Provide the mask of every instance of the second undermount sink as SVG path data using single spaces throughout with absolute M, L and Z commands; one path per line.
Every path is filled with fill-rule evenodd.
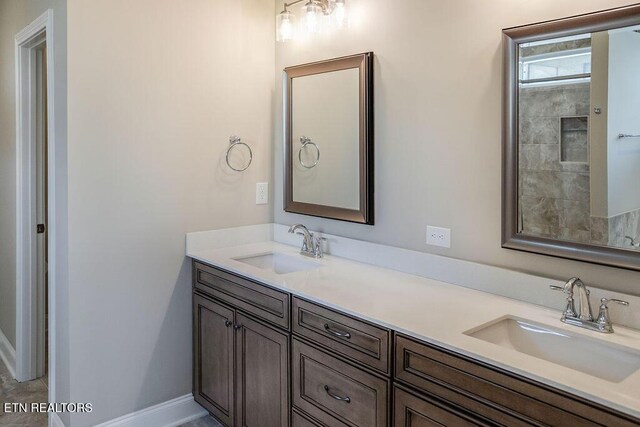
M 466 335 L 476 338 L 550 362 L 594 376 L 615 383 L 621 382 L 640 368 L 640 353 L 634 350 L 596 339 L 571 333 L 514 317 L 505 317 L 465 332 Z
M 278 274 L 284 274 L 308 270 L 321 267 L 321 264 L 306 260 L 298 257 L 277 252 L 234 258 L 237 261 L 263 269 L 272 271 Z

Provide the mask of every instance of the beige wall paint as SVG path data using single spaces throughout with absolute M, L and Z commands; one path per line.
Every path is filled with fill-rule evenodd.
M 94 402 L 93 413 L 72 415 L 72 426 L 93 425 L 191 392 L 191 273 L 184 246 L 185 232 L 268 222 L 272 220 L 272 206 L 255 206 L 255 183 L 272 180 L 274 32 L 273 2 L 262 0 L 191 0 L 183 3 L 172 0 L 68 0 L 69 37 L 69 265 L 72 401 Z M 230 172 L 223 160 L 231 133 L 239 136 L 253 148 L 254 162 L 245 173 Z
M 588 284 L 640 295 L 640 273 L 618 269 L 501 249 L 501 29 L 624 5 L 633 2 L 617 0 L 459 0 L 453 1 L 419 0 L 390 1 L 386 0 L 351 0 L 357 8 L 357 19 L 349 30 L 311 40 L 276 45 L 275 151 L 274 155 L 276 184 L 274 206 L 275 222 L 287 224 L 301 222 L 312 228 L 349 237 L 485 263 L 560 279 L 579 274 Z M 287 66 L 351 54 L 365 51 L 375 52 L 375 192 L 376 225 L 372 227 L 284 213 L 282 209 L 282 69 Z M 443 249 L 425 246 L 425 228 L 427 224 L 452 228 L 452 249 Z M 274 12 L 282 10 L 282 1 L 278 0 Z
M 58 344 L 56 350 L 56 396 L 59 401 L 69 401 L 69 387 L 68 302 L 66 282 L 66 176 L 64 172 L 66 161 L 67 103 L 67 56 L 66 45 L 67 25 L 66 0 L 0 0 L 0 7 L 0 327 L 15 347 L 16 303 L 15 285 L 16 246 L 16 159 L 15 122 L 16 118 L 15 97 L 15 35 L 48 9 L 53 9 L 54 22 L 55 50 L 54 54 L 55 118 L 56 160 L 57 169 L 56 184 L 57 228 L 58 238 L 56 251 L 58 258 L 56 298 L 58 302 L 56 330 Z M 68 414 L 61 414 L 63 420 L 68 420 Z

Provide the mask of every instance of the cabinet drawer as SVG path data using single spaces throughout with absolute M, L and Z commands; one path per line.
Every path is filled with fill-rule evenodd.
M 448 351 L 398 335 L 396 339 L 396 352 L 395 375 L 397 379 L 417 387 L 431 394 L 442 397 L 483 417 L 507 425 L 512 425 L 504 419 L 518 419 L 520 423 L 535 425 L 562 426 L 587 426 L 604 425 L 627 426 L 638 425 L 638 421 L 633 418 L 566 393 Z
M 426 396 L 411 393 L 400 387 L 394 385 L 394 419 L 393 426 L 398 427 L 440 427 L 444 426 L 459 427 L 492 426 L 472 417 L 468 414 L 461 412 L 454 408 L 450 407 L 444 403 Z
M 226 272 L 199 263 L 194 261 L 194 287 L 199 290 L 254 315 L 289 330 L 289 294 L 273 289 L 258 283 L 247 280 Z
M 292 411 L 292 427 L 325 427 L 324 425 L 318 422 L 294 409 Z
M 293 331 L 327 347 L 342 355 L 367 365 L 384 373 L 389 373 L 390 347 L 390 331 L 304 300 L 294 297 L 292 304 Z
M 384 427 L 388 421 L 388 399 L 389 381 L 363 371 L 347 363 L 337 359 L 315 348 L 293 339 L 293 404 L 327 426 Z

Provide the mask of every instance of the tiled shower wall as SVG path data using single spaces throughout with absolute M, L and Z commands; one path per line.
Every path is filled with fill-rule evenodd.
M 622 248 L 640 250 L 640 209 L 607 218 L 591 217 L 592 237 L 592 243 L 600 244 Z
M 590 84 L 587 82 L 561 85 L 524 87 L 520 89 L 520 135 L 519 139 L 520 199 L 520 227 L 522 233 L 545 237 L 550 237 L 581 242 L 589 242 L 591 238 L 589 164 L 578 162 L 560 162 L 561 118 L 589 116 L 590 104 Z M 575 134 L 568 137 L 574 147 L 582 143 L 577 140 Z M 583 140 L 586 144 L 587 135 L 583 135 Z

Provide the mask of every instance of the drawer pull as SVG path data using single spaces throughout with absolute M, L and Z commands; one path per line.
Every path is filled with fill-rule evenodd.
M 326 322 L 324 325 L 324 329 L 329 333 L 335 336 L 343 338 L 350 339 L 352 335 L 348 332 L 339 331 L 331 329 L 329 325 Z
M 329 387 L 328 385 L 324 385 L 324 389 L 327 394 L 331 397 L 336 400 L 341 401 L 348 403 L 352 402 L 351 401 L 350 397 L 343 397 L 336 395 L 331 392 Z

